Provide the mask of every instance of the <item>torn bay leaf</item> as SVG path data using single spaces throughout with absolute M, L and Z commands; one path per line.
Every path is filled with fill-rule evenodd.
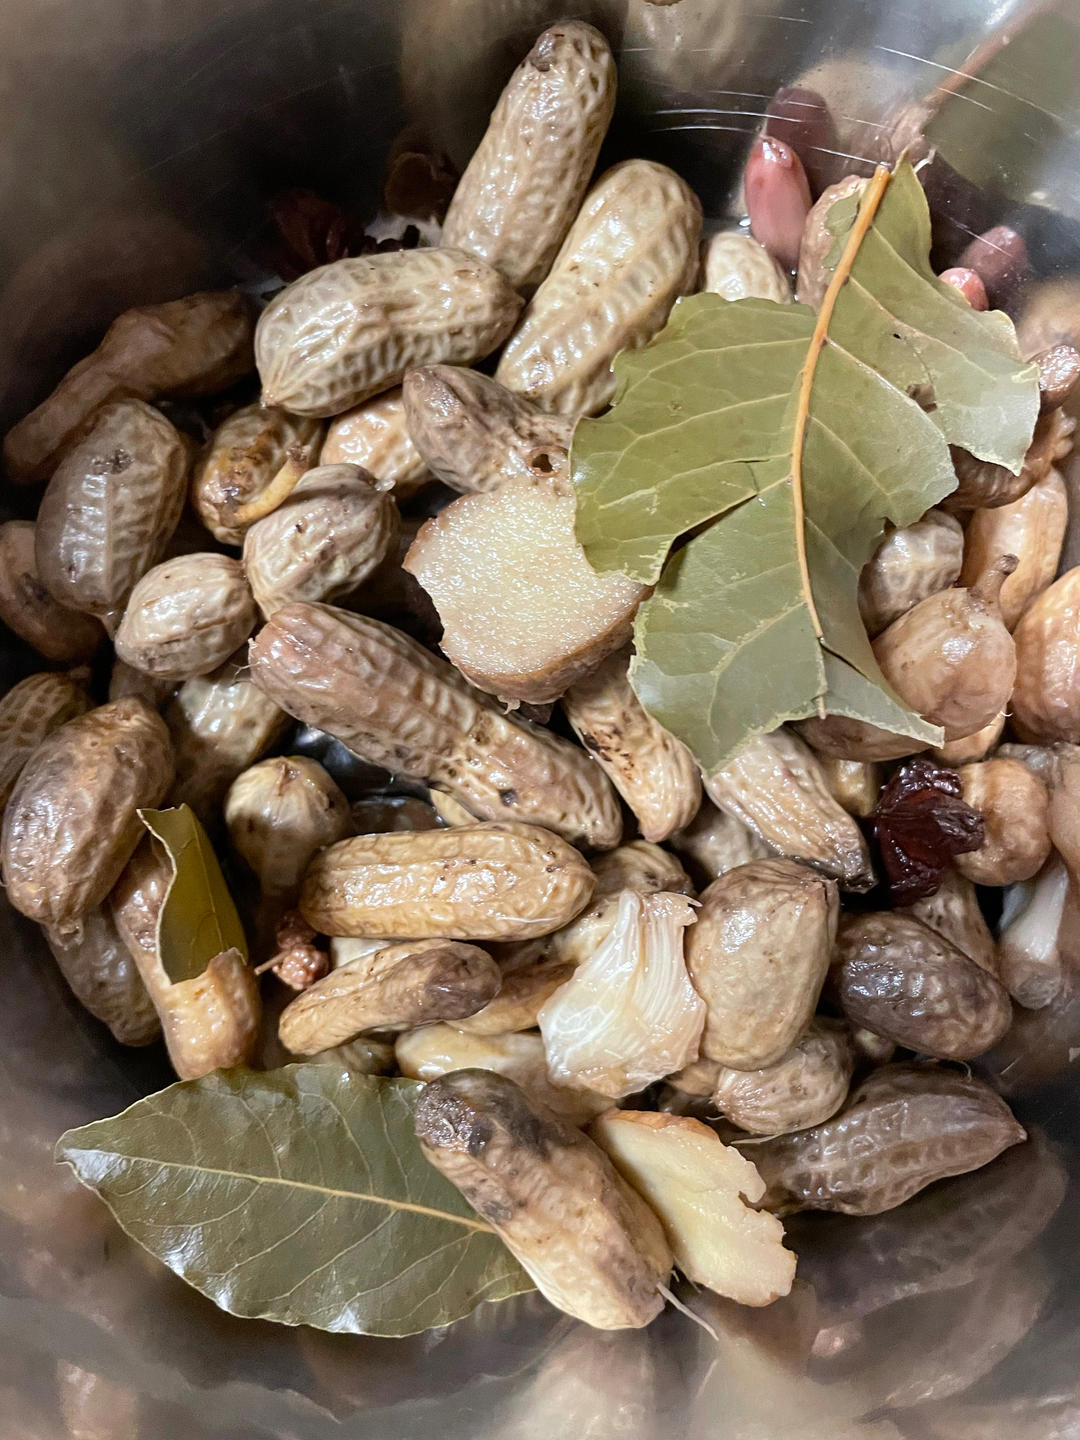
M 894 176 L 881 169 L 860 196 L 834 206 L 833 278 L 818 316 L 804 306 L 699 295 L 679 302 L 666 329 L 648 346 L 617 360 L 618 392 L 609 414 L 579 423 L 572 445 L 578 536 L 597 570 L 619 570 L 658 589 L 638 612 L 632 683 L 648 709 L 687 744 L 708 774 L 725 764 L 747 740 L 785 721 L 829 709 L 933 743 L 940 733 L 906 710 L 880 674 L 858 612 L 857 581 L 886 524 L 909 525 L 956 486 L 947 444 L 953 442 L 1018 471 L 1031 436 L 1038 406 L 1036 370 L 1021 360 L 1009 319 L 975 312 L 928 268 L 929 214 L 914 171 L 902 164 Z
M 201 976 L 212 959 L 222 952 L 236 948 L 246 962 L 249 953 L 244 931 L 217 858 L 202 825 L 189 806 L 183 805 L 168 810 L 139 810 L 140 819 L 165 852 L 174 874 L 158 919 L 158 954 L 169 980 L 174 984 Z
M 57 1158 L 70 1164 L 83 1184 L 98 1192 L 125 1231 L 190 1284 L 229 1313 L 341 1332 L 400 1336 L 451 1323 L 485 1301 L 501 1299 L 534 1288 L 509 1251 L 456 1190 L 423 1158 L 414 1135 L 412 1114 L 418 1082 L 356 1075 L 341 1066 L 309 1063 L 263 1073 L 237 1069 L 170 1086 L 114 1117 L 67 1132 L 57 1144 Z

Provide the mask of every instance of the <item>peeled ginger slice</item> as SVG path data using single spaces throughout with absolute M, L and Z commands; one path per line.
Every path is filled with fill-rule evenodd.
M 754 1165 L 704 1124 L 691 1118 L 659 1113 L 611 1110 L 598 1118 L 589 1129 L 593 1139 L 605 1150 L 624 1179 L 644 1198 L 663 1223 L 676 1263 L 689 1280 L 742 1304 L 762 1307 L 789 1293 L 794 1277 L 797 1256 L 783 1246 L 783 1225 L 774 1215 L 750 1208 L 762 1199 L 766 1188 Z

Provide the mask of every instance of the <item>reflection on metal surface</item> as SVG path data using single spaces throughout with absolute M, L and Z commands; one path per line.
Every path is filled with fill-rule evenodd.
M 421 1440 L 640 1440 L 659 1435 L 710 1440 L 1060 1440 L 1080 1434 L 1076 1113 L 1079 977 L 1062 1005 L 1021 1016 L 987 1068 L 1049 1137 L 1011 1151 L 986 1171 L 937 1186 L 895 1213 L 860 1222 L 809 1216 L 792 1228 L 804 1285 L 774 1309 L 758 1313 L 691 1296 L 715 1336 L 671 1312 L 644 1334 L 593 1335 L 529 1298 L 484 1309 L 448 1332 L 396 1343 L 301 1333 L 221 1315 L 119 1235 L 100 1206 L 51 1163 L 51 1143 L 64 1128 L 117 1110 L 169 1078 L 159 1055 L 126 1056 L 69 1000 L 34 929 L 3 910 L 0 928 L 0 1429 L 14 1440 L 93 1435 L 107 1409 L 108 1438 Z M 0 200 L 0 421 L 17 418 L 123 307 L 250 276 L 269 196 L 288 185 L 310 186 L 363 210 L 375 210 L 383 158 L 406 121 L 425 129 L 459 165 L 468 157 L 503 81 L 543 25 L 572 12 L 598 23 L 621 52 L 619 117 L 604 158 L 644 153 L 679 168 L 715 215 L 738 212 L 739 165 L 777 87 L 799 83 L 827 96 L 838 126 L 819 158 L 839 176 L 904 144 L 939 146 L 929 180 L 944 215 L 935 239 L 946 264 L 985 225 L 1004 221 L 1023 232 L 1040 282 L 1080 268 L 1080 19 L 1075 1 L 755 0 L 578 0 L 143 0 L 9 1 L 0 10 Z

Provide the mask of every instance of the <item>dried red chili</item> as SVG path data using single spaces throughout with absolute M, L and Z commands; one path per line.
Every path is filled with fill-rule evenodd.
M 984 842 L 985 828 L 982 816 L 963 800 L 959 774 L 921 755 L 903 764 L 883 789 L 874 813 L 874 825 L 894 905 L 905 906 L 936 892 L 954 856 L 977 849 Z

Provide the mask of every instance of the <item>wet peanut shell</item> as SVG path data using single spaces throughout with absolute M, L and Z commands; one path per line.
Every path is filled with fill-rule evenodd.
M 67 722 L 41 744 L 24 767 L 5 812 L 2 842 L 3 874 L 9 900 L 25 915 L 55 927 L 68 927 L 104 900 L 128 861 L 143 831 L 136 809 L 156 806 L 164 798 L 173 777 L 173 756 L 168 731 L 158 715 L 134 698 L 110 703 Z
M 45 587 L 38 574 L 34 522 L 13 519 L 0 525 L 0 620 L 47 660 L 68 663 L 91 660 L 105 638 L 101 624 L 94 618 L 59 604 Z
M 235 524 L 230 518 L 232 510 L 258 498 L 288 459 L 298 460 L 302 453 L 312 465 L 318 453 L 321 428 L 317 421 L 290 415 L 280 410 L 269 410 L 256 403 L 236 411 L 215 430 L 194 469 L 191 486 L 192 506 L 208 530 L 223 544 L 242 545 L 246 526 Z
M 893 912 L 876 912 L 846 918 L 840 928 L 835 951 L 836 981 L 841 1006 L 853 1025 L 865 1027 L 912 1050 L 940 1058 L 963 1060 L 981 1055 L 1003 1036 L 1013 1016 L 1008 995 L 997 980 L 947 939 L 909 915 Z
M 400 775 L 425 780 L 450 793 L 477 817 L 531 822 L 591 848 L 612 848 L 622 836 L 622 817 L 612 789 L 597 765 L 576 746 L 513 716 L 466 684 L 452 667 L 388 625 L 324 605 L 294 604 L 276 612 L 249 647 L 252 681 L 289 714 L 336 737 L 360 757 Z
M 329 935 L 441 937 L 462 940 L 524 939 L 549 934 L 567 923 L 586 906 L 596 884 L 594 875 L 581 855 L 558 837 L 538 827 L 511 823 L 479 823 L 450 829 L 362 836 L 342 841 L 316 856 L 305 878 L 300 897 L 300 911 L 316 931 Z
M 794 1047 L 772 1066 L 751 1071 L 720 1067 L 713 1082 L 711 1094 L 720 1113 L 741 1129 L 759 1135 L 777 1135 L 805 1129 L 825 1121 L 837 1111 L 846 1099 L 854 1067 L 854 1052 L 849 1029 L 845 1024 L 816 1017 Z
M 594 1142 L 551 1114 L 535 1109 L 513 1081 L 488 1071 L 465 1070 L 427 1084 L 416 1106 L 415 1129 L 425 1155 L 497 1231 L 551 1303 L 599 1329 L 641 1328 L 664 1308 L 659 1286 L 665 1283 L 672 1264 L 671 1252 L 655 1214 L 621 1178 Z
M 978 1169 L 1027 1136 L 1006 1105 L 985 1083 L 959 1073 L 932 1067 L 893 1065 L 874 1072 L 853 1095 L 850 1104 L 838 1115 L 820 1125 L 798 1133 L 754 1144 L 749 1154 L 769 1187 L 763 1204 L 781 1214 L 804 1209 L 832 1210 L 851 1215 L 873 1215 L 894 1208 L 936 1180 Z
M 24 765 L 40 744 L 58 727 L 90 709 L 90 702 L 82 686 L 63 673 L 41 672 L 29 676 L 15 684 L 0 701 L 0 811 L 5 806 Z
M 114 641 L 119 658 L 135 668 L 160 679 L 178 682 L 215 671 L 248 638 L 257 620 L 256 605 L 240 563 L 232 557 L 208 552 L 184 555 L 161 563 L 146 573 L 134 586 Z
M 161 1027 L 157 1013 L 134 959 L 120 935 L 109 909 L 102 907 L 88 912 L 72 930 L 60 930 L 44 927 L 45 938 L 61 972 L 77 999 L 97 1019 L 106 1025 L 119 1043 L 135 1047 L 150 1044 L 160 1035 Z

